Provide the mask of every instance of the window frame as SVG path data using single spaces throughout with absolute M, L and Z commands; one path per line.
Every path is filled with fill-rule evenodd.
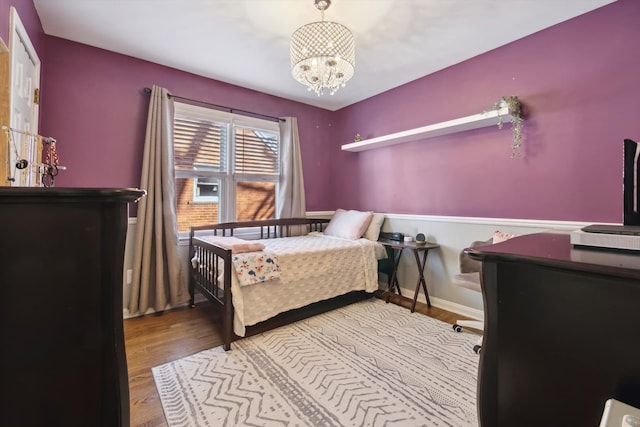
M 202 196 L 198 194 L 198 189 L 200 189 L 200 185 L 209 185 L 214 186 L 214 185 L 218 186 L 218 193 L 220 193 L 220 189 L 221 185 L 219 180 L 215 183 L 200 183 L 200 179 L 209 179 L 212 177 L 205 177 L 201 176 L 194 178 L 193 190 L 193 194 L 192 199 L 193 203 L 219 203 L 220 196 Z
M 174 166 L 175 178 L 183 178 L 194 179 L 194 192 L 193 203 L 215 203 L 214 201 L 196 200 L 195 195 L 197 178 L 217 178 L 220 183 L 218 201 L 218 223 L 236 221 L 237 216 L 236 207 L 237 186 L 239 182 L 273 182 L 275 186 L 276 197 L 274 203 L 275 212 L 278 212 L 278 195 L 283 174 L 282 161 L 282 142 L 280 138 L 280 126 L 279 122 L 245 116 L 180 102 L 174 102 L 174 123 L 177 116 L 181 116 L 227 124 L 225 146 L 223 151 L 225 158 L 220 171 L 204 167 L 191 171 Z M 260 132 L 273 132 L 277 137 L 277 175 L 269 174 L 262 175 L 254 173 L 247 174 L 236 171 L 236 131 L 240 128 L 248 129 Z M 180 232 L 181 237 L 186 232 Z

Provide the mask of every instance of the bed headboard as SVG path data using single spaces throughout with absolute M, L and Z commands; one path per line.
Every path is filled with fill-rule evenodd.
M 330 220 L 322 218 L 283 218 L 279 219 L 273 219 L 249 221 L 237 222 L 231 222 L 190 227 L 190 240 L 199 233 L 204 233 L 222 236 L 233 236 L 241 230 L 256 236 L 256 238 L 264 239 L 282 237 L 288 237 L 301 234 L 298 230 L 298 227 L 305 227 L 306 233 L 316 231 L 323 231 Z

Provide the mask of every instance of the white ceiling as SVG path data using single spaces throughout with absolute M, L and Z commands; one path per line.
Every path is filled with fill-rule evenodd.
M 353 31 L 356 41 L 356 69 L 354 77 L 333 96 L 327 94 L 319 97 L 291 78 L 289 58 L 289 38 L 298 26 L 321 19 L 311 0 L 33 0 L 46 34 L 51 35 L 131 56 L 214 79 L 330 110 L 336 110 L 465 60 L 543 29 L 615 1 L 611 0 L 333 0 L 325 19 L 342 23 Z

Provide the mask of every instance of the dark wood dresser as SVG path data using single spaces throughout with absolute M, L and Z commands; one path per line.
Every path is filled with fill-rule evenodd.
M 483 292 L 485 316 L 485 331 L 480 361 L 478 389 L 478 410 L 481 427 L 571 426 L 598 427 L 607 398 L 613 398 L 640 408 L 640 253 L 618 252 L 593 248 L 581 249 L 572 247 L 568 233 L 541 233 L 522 236 L 498 244 L 467 249 L 468 254 L 483 262 Z
M 128 381 L 123 331 L 122 306 L 124 249 L 128 217 L 127 205 L 144 195 L 144 191 L 132 189 L 63 188 L 14 188 L 2 187 L 0 193 L 0 381 L 5 398 L 0 399 L 0 425 L 13 426 L 129 426 L 129 404 Z

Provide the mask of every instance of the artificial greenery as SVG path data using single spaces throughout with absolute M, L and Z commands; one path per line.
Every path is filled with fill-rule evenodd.
M 521 157 L 522 139 L 522 130 L 524 121 L 522 115 L 522 105 L 516 96 L 501 97 L 491 108 L 489 111 L 493 110 L 498 111 L 506 104 L 511 115 L 512 135 L 512 153 L 511 158 L 517 157 Z M 498 128 L 502 130 L 503 124 L 502 116 L 498 115 Z

